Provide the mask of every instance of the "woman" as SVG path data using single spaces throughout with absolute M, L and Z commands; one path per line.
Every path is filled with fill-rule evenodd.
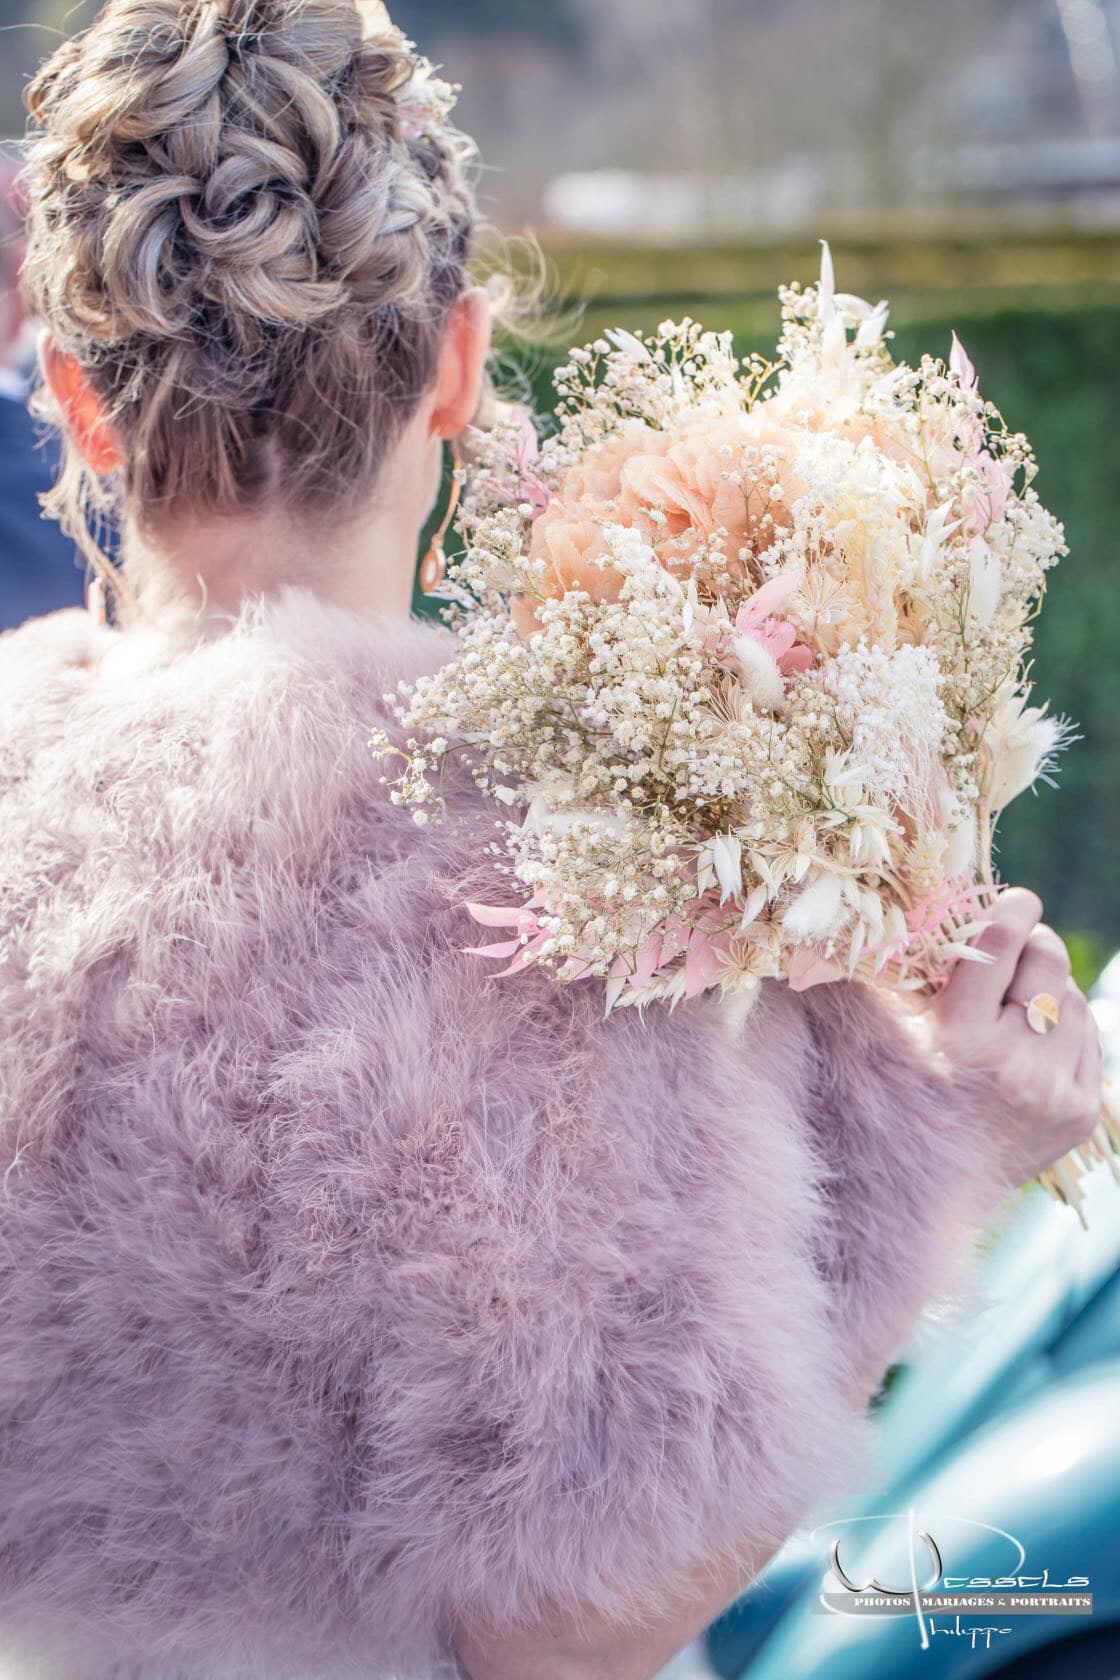
M 855 986 L 768 994 L 734 1039 L 709 1004 L 604 1021 L 593 988 L 480 982 L 461 900 L 493 894 L 489 817 L 466 781 L 449 790 L 450 823 L 421 833 L 388 800 L 366 742 L 372 724 L 391 725 L 385 693 L 450 656 L 451 632 L 409 618 L 417 537 L 437 489 L 442 443 L 470 423 L 484 394 L 491 304 L 466 275 L 475 221 L 466 147 L 382 18 L 346 0 L 111 0 L 86 33 L 58 49 L 32 85 L 30 294 L 48 329 L 42 368 L 69 455 L 54 507 L 95 556 L 84 505 L 117 497 L 126 531 L 117 627 L 74 609 L 31 622 L 0 640 L 4 1195 L 0 1221 L 0 1645 L 38 1675 L 226 1680 L 468 1674 L 476 1680 L 646 1677 L 737 1593 L 823 1492 L 852 1484 L 870 1448 L 865 1405 L 900 1338 L 930 1298 L 965 1299 L 971 1239 L 1008 1192 L 1085 1136 L 1095 1115 L 1100 1051 L 1064 952 L 1030 893 L 1009 892 L 984 940 L 993 963 L 967 967 L 919 1022 Z M 1020 1005 L 1041 989 L 1061 995 L 1061 1027 L 1036 1039 Z

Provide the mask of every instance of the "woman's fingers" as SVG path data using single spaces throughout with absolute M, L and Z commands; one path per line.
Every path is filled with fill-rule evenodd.
M 1068 954 L 1055 932 L 1039 925 L 1041 905 L 1033 893 L 1015 890 L 1002 894 L 991 912 L 991 924 L 977 943 L 992 959 L 983 965 L 961 961 L 933 1007 L 935 1039 L 955 1063 L 983 1072 L 989 1079 L 1002 1174 L 1015 1183 L 1025 1182 L 1083 1143 L 1093 1129 L 1100 1112 L 1102 1060 L 1099 1035 L 1088 1004 L 1072 978 Z M 1043 1034 L 1032 1030 L 1026 1007 L 1037 994 L 1050 993 L 1060 1007 L 1057 1027 Z
M 1026 1005 L 1038 994 L 1050 994 L 1061 1006 L 1071 975 L 1071 963 L 1064 941 L 1049 926 L 1037 925 L 1029 934 L 1005 994 L 1010 1006 Z
M 997 1019 L 1027 942 L 1041 918 L 1042 904 L 1037 895 L 1025 889 L 1014 888 L 1001 895 L 992 908 L 992 924 L 976 942 L 976 949 L 993 958 L 989 963 L 960 960 L 938 1001 L 937 1008 L 943 1018 L 957 1025 L 989 1026 Z
M 1087 1001 L 1071 978 L 1069 961 L 1062 940 L 1048 928 L 1039 927 L 1029 937 L 1011 983 L 1001 1017 L 1000 1028 L 1009 1070 L 1013 1077 L 1034 1078 L 1040 1090 L 1067 1091 L 1074 1087 L 1086 1036 Z M 1030 1026 L 1026 1004 L 1039 993 L 1050 994 L 1059 1007 L 1058 1025 L 1042 1035 Z

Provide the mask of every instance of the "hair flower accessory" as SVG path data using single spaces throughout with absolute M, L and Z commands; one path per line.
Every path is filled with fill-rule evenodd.
M 775 360 L 736 357 L 730 335 L 671 320 L 647 336 L 619 328 L 572 352 L 556 374 L 556 423 L 542 444 L 522 411 L 475 440 L 459 519 L 466 547 L 448 620 L 461 636 L 458 655 L 395 701 L 405 747 L 376 732 L 371 746 L 404 761 L 390 796 L 424 823 L 439 806 L 438 781 L 448 754 L 459 755 L 495 807 L 509 907 L 467 906 L 472 917 L 506 936 L 476 951 L 510 977 L 540 966 L 560 984 L 599 980 L 607 1011 L 717 993 L 734 1027 L 770 979 L 797 989 L 852 979 L 920 995 L 940 989 L 955 962 L 988 960 L 973 947 L 994 893 L 993 828 L 1006 803 L 1048 771 L 1069 729 L 1030 698 L 1031 622 L 1049 570 L 1066 552 L 1063 530 L 1036 496 L 1031 448 L 980 395 L 977 373 L 955 338 L 948 360 L 895 363 L 886 333 L 887 307 L 837 293 L 827 245 L 818 286 L 782 288 L 782 332 Z M 1120 1123 L 1108 1112 L 1080 1152 L 1042 1176 L 1051 1190 L 1076 1204 L 1076 1176 L 1095 1155 L 1108 1157 L 1119 1180 Z
M 403 138 L 412 139 L 421 137 L 430 130 L 439 128 L 447 122 L 457 103 L 462 84 L 453 84 L 438 76 L 429 61 L 418 57 L 413 78 L 398 105 Z
M 355 0 L 355 6 L 363 25 L 363 34 L 367 37 L 387 37 L 395 35 L 400 36 L 402 32 L 393 23 L 387 7 L 382 0 Z
M 438 76 L 429 60 L 418 52 L 415 42 L 393 21 L 383 0 L 354 0 L 362 23 L 362 35 L 369 39 L 386 39 L 409 55 L 413 65 L 413 74 L 398 103 L 398 109 L 402 136 L 407 139 L 420 138 L 426 131 L 445 125 L 455 107 L 462 89 L 460 84 L 453 84 Z

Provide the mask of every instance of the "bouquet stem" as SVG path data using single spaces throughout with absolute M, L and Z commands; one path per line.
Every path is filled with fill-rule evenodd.
M 1088 1226 L 1083 1207 L 1084 1191 L 1079 1179 L 1099 1161 L 1106 1160 L 1115 1181 L 1120 1185 L 1120 1117 L 1110 1089 L 1106 1088 L 1098 1124 L 1080 1146 L 1038 1175 L 1038 1181 L 1056 1199 L 1073 1208 L 1086 1231 Z
M 1084 1192 L 1080 1179 L 1100 1161 L 1107 1161 L 1114 1181 L 1120 1185 L 1120 1112 L 1106 1084 L 1098 1123 L 1084 1142 L 1037 1176 L 1037 1181 L 1052 1197 L 1075 1211 L 1084 1230 L 1089 1230 L 1083 1206 Z M 986 783 L 982 791 L 978 853 L 978 872 L 981 884 L 996 890 L 992 855 L 994 822 Z

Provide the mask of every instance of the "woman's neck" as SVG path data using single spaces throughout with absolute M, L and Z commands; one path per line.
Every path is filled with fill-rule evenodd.
M 421 410 L 406 427 L 382 470 L 376 490 L 361 511 L 340 525 L 314 516 L 299 518 L 286 509 L 244 518 L 182 518 L 152 533 L 134 524 L 126 526 L 123 554 L 124 577 L 137 597 L 144 621 L 160 623 L 170 618 L 226 617 L 249 596 L 274 593 L 286 586 L 304 587 L 363 620 L 406 619 L 411 612 L 419 535 L 438 492 L 443 451 Z
M 370 511 L 344 528 L 327 532 L 280 514 L 256 518 L 182 522 L 154 537 L 129 526 L 123 542 L 123 572 L 138 600 L 144 623 L 157 623 L 184 618 L 228 617 L 250 596 L 274 594 L 286 586 L 301 586 L 360 618 L 375 622 L 387 617 L 408 618 L 412 604 L 418 532 L 414 518 L 392 507 Z

